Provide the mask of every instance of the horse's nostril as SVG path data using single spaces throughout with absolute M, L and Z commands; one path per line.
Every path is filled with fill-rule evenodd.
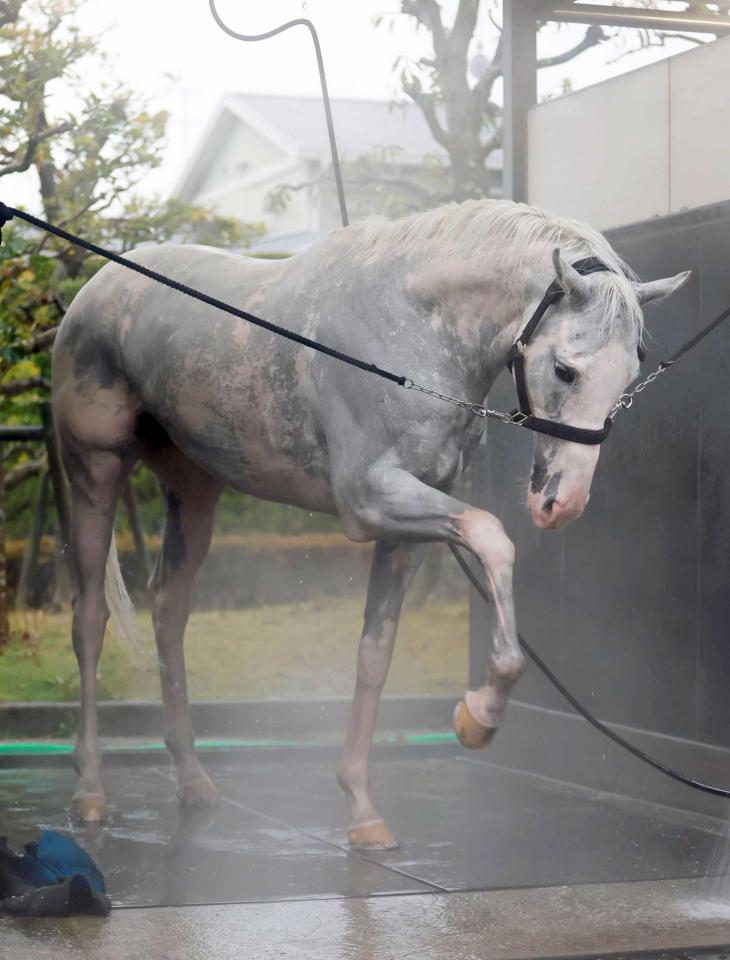
M 555 497 L 546 498 L 543 504 L 542 509 L 544 513 L 551 513 L 556 501 Z

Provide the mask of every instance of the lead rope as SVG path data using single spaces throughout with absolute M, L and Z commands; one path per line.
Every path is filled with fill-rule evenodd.
M 86 240 L 30 214 L 0 202 L 0 244 L 2 240 L 2 227 L 12 219 L 18 218 L 33 226 L 103 258 L 111 261 L 192 298 L 267 330 L 276 335 L 397 384 L 407 390 L 415 390 L 469 410 L 476 416 L 494 418 L 507 423 L 519 423 L 516 415 L 488 409 L 472 402 L 442 394 L 418 384 L 408 377 L 397 374 L 302 335 L 227 303 L 124 257 L 117 253 Z

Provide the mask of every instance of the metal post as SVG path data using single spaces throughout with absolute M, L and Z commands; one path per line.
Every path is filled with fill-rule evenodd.
M 41 477 L 33 510 L 31 526 L 27 543 L 24 551 L 20 576 L 16 593 L 15 604 L 16 608 L 25 608 L 31 606 L 37 606 L 37 581 L 41 543 L 47 510 L 50 479 L 49 471 L 45 471 Z
M 503 131 L 504 196 L 519 202 L 527 200 L 527 113 L 535 103 L 537 95 L 536 24 L 536 0 L 503 0 L 503 66 L 504 88 Z M 484 682 L 489 654 L 487 639 L 491 633 L 490 611 L 472 588 L 470 590 L 469 637 L 469 669 L 470 685 L 476 686 Z M 487 429 L 474 455 L 471 468 L 471 500 L 477 506 L 484 506 L 488 475 L 487 466 Z
M 503 123 L 503 156 L 504 196 L 518 202 L 524 202 L 528 200 L 527 135 L 527 118 L 529 109 L 536 103 L 537 95 L 536 18 L 536 0 L 503 0 L 503 32 L 502 37 L 504 96 Z
M 69 562 L 70 524 L 70 496 L 57 441 L 50 402 L 43 402 L 40 408 L 48 459 L 48 465 L 57 513 L 62 552 L 67 562 Z

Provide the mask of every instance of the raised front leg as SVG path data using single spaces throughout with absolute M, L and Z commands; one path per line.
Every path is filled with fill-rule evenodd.
M 498 519 L 486 511 L 472 507 L 424 483 L 400 468 L 376 465 L 361 479 L 344 479 L 338 491 L 341 513 L 346 530 L 353 539 L 392 539 L 426 541 L 445 540 L 468 549 L 480 560 L 495 610 L 490 666 L 484 684 L 475 690 L 469 690 L 454 712 L 455 731 L 463 745 L 472 748 L 486 746 L 499 725 L 512 688 L 524 669 L 525 662 L 517 639 L 512 588 L 514 548 Z
M 377 542 L 374 549 L 362 635 L 358 649 L 356 682 L 345 741 L 338 769 L 338 781 L 346 796 L 348 807 L 348 837 L 351 847 L 363 849 L 391 849 L 397 847 L 397 842 L 372 803 L 369 792 L 368 760 L 382 691 L 391 661 L 403 597 L 410 582 L 422 559 L 425 548 L 421 545 Z

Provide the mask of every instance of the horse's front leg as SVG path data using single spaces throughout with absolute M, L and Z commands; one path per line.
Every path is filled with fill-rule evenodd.
M 356 684 L 350 712 L 346 737 L 338 769 L 338 781 L 346 796 L 349 811 L 348 836 L 351 847 L 363 849 L 394 849 L 397 842 L 372 803 L 369 793 L 368 761 L 381 694 L 390 665 L 402 602 L 407 588 L 423 557 L 424 547 L 419 544 L 404 544 L 377 542 L 374 548 L 362 634 L 358 650 Z
M 404 470 L 393 467 L 379 468 L 377 464 L 360 480 L 345 481 L 340 493 L 341 511 L 346 531 L 354 539 L 376 538 L 428 541 L 437 540 L 450 542 L 468 548 L 481 563 L 494 607 L 492 653 L 488 673 L 483 685 L 466 693 L 464 701 L 457 706 L 454 719 L 457 734 L 464 747 L 477 748 L 487 744 L 499 725 L 511 690 L 524 669 L 525 662 L 517 638 L 512 587 L 514 548 L 498 518 L 484 510 L 475 508 L 425 484 Z

